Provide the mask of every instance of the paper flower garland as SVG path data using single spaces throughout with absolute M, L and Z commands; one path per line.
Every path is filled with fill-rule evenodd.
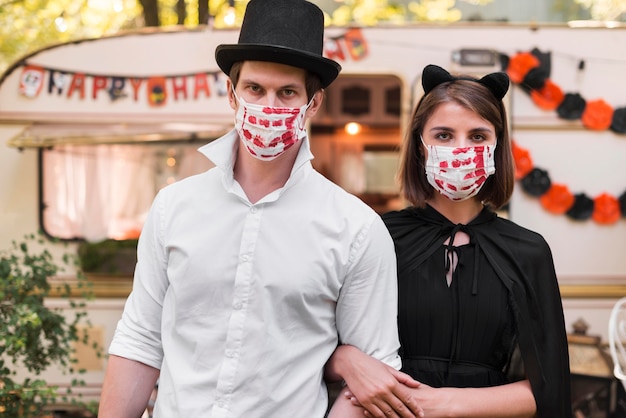
M 512 83 L 518 84 L 520 88 L 528 93 L 535 104 L 545 110 L 555 110 L 559 118 L 567 120 L 580 120 L 585 127 L 592 130 L 605 130 L 609 129 L 618 134 L 626 134 L 626 107 L 614 109 L 611 105 L 602 99 L 587 100 L 576 92 L 570 92 L 564 93 L 556 83 L 550 79 L 551 61 L 551 53 L 540 52 L 537 48 L 529 52 L 519 52 L 511 57 L 505 56 L 501 57 L 503 68 L 509 76 Z M 579 63 L 579 69 L 584 69 L 584 60 Z
M 582 221 L 590 219 L 599 224 L 606 225 L 616 223 L 621 217 L 626 218 L 626 191 L 618 198 L 607 193 L 603 193 L 593 199 L 582 193 L 572 194 L 566 185 L 553 183 L 546 170 L 534 167 L 530 153 L 513 142 L 513 155 L 515 163 L 515 176 L 526 193 L 538 198 L 543 208 L 552 214 L 564 214 L 573 220 Z
M 591 130 L 605 130 L 609 129 L 618 134 L 626 134 L 626 107 L 614 109 L 611 105 L 602 99 L 588 101 L 576 92 L 564 93 L 560 87 L 550 79 L 551 55 L 534 49 L 529 52 L 521 52 L 511 57 L 501 56 L 503 68 L 509 76 L 512 82 L 517 84 L 528 94 L 535 105 L 544 110 L 555 111 L 559 118 L 567 120 L 580 120 L 584 127 Z M 545 210 L 554 214 L 564 214 L 573 220 L 582 221 L 590 219 L 601 225 L 615 224 L 620 218 L 626 218 L 626 191 L 617 198 L 607 193 L 601 194 L 593 199 L 583 193 L 573 194 L 566 185 L 553 183 L 546 170 L 534 167 L 530 153 L 513 142 L 513 155 L 515 163 L 515 176 L 526 193 L 539 198 L 540 203 Z M 584 62 L 580 62 L 579 69 L 584 68 Z

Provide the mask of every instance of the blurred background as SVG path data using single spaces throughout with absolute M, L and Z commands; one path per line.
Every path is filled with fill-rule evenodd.
M 195 0 L 0 0 L 0 72 L 6 69 L 9 64 L 24 55 L 46 46 L 76 39 L 97 37 L 142 27 L 181 25 L 191 27 L 208 24 L 218 27 L 239 27 L 248 0 L 210 0 L 202 2 Z M 325 13 L 327 25 L 399 25 L 418 22 L 448 23 L 453 22 L 497 22 L 551 24 L 563 24 L 568 22 L 592 19 L 596 21 L 625 21 L 626 0 L 421 0 L 315 0 Z

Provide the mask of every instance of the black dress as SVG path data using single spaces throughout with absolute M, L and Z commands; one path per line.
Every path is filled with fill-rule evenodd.
M 537 404 L 538 417 L 546 418 L 571 417 L 569 361 L 561 301 L 550 249 L 542 236 L 501 218 L 486 208 L 468 225 L 456 225 L 427 205 L 425 209 L 411 208 L 382 215 L 394 240 L 398 260 L 399 294 L 398 322 L 404 371 L 416 379 L 434 387 L 483 387 L 503 384 L 512 381 L 509 370 L 514 349 L 519 346 L 525 374 L 530 381 Z M 470 236 L 470 243 L 455 248 L 443 242 L 462 230 Z M 452 252 L 458 257 L 455 270 L 449 261 Z M 452 282 L 448 285 L 445 273 L 449 269 L 453 270 Z
M 424 263 L 403 275 L 399 282 L 398 323 L 402 349 L 403 370 L 419 381 L 435 387 L 447 386 L 458 387 L 479 387 L 499 385 L 507 382 L 504 371 L 514 348 L 514 320 L 509 306 L 508 293 L 482 254 L 476 250 L 476 243 L 451 248 L 440 245 Z M 447 268 L 453 269 L 449 259 L 453 250 L 459 260 L 453 270 L 452 281 L 449 286 L 446 279 Z

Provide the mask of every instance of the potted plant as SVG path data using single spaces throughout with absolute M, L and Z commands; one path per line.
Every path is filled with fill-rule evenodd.
M 67 253 L 58 262 L 45 247 L 45 241 L 42 235 L 32 234 L 24 237 L 22 242 L 14 242 L 11 248 L 0 252 L 0 416 L 8 418 L 44 417 L 47 409 L 59 399 L 56 387 L 50 387 L 40 374 L 50 366 L 59 367 L 65 373 L 81 373 L 72 367 L 76 360 L 73 356 L 75 343 L 89 343 L 85 333 L 80 332 L 79 324 L 86 321 L 85 301 L 91 298 L 91 289 L 78 268 L 72 287 L 66 281 L 53 286 L 50 279 L 65 271 L 66 267 L 76 266 L 75 257 Z M 52 295 L 68 299 L 74 315 L 67 316 L 59 309 L 49 308 L 44 301 Z M 71 389 L 67 395 L 60 396 L 63 400 L 81 404 L 79 400 L 71 396 Z M 71 381 L 73 386 L 80 385 L 82 381 L 76 378 Z
M 122 240 L 107 239 L 99 242 L 81 242 L 78 247 L 78 254 L 80 265 L 83 271 L 88 274 L 121 276 L 132 277 L 137 259 L 136 253 L 138 240 L 134 239 Z

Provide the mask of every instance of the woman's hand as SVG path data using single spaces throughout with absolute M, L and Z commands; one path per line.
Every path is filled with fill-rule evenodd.
M 341 357 L 343 363 L 342 370 L 342 375 L 348 387 L 344 392 L 350 393 L 353 404 L 363 407 L 367 411 L 366 416 L 380 418 L 390 417 L 409 418 L 424 417 L 422 409 L 412 394 L 411 388 L 418 388 L 420 384 L 409 376 L 377 360 L 354 347 L 345 345 L 337 348 L 336 354 Z
M 421 412 L 420 417 L 437 418 L 443 418 L 448 416 L 449 407 L 452 397 L 447 388 L 433 388 L 422 383 L 415 387 L 408 389 L 411 392 L 409 396 L 414 401 L 419 404 Z M 344 391 L 344 396 L 351 401 L 353 405 L 362 407 L 356 396 L 348 389 Z M 397 416 L 395 415 L 375 415 L 368 410 L 364 410 L 364 416 L 369 417 L 378 417 Z
M 446 418 L 450 417 L 481 418 L 489 417 L 508 418 L 528 418 L 535 417 L 536 411 L 536 406 L 533 394 L 528 380 L 525 380 L 498 386 L 479 388 L 453 388 L 449 387 L 435 388 L 422 383 L 416 388 L 407 388 L 411 394 L 411 399 L 418 404 L 427 418 Z M 355 404 L 356 400 L 351 392 L 345 390 L 343 394 Z M 366 410 L 363 415 L 370 417 L 377 416 Z

